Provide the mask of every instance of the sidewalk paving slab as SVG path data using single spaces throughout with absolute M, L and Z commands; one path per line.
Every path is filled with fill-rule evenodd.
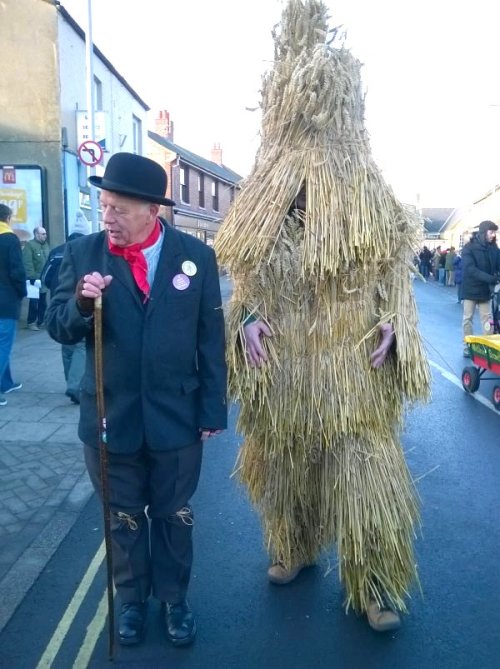
M 0 633 L 20 603 L 74 524 L 93 492 L 85 467 L 82 446 L 77 434 L 79 410 L 65 395 L 66 386 L 64 378 L 60 345 L 50 339 L 46 331 L 29 331 L 25 327 L 26 304 L 25 300 L 11 359 L 11 369 L 14 381 L 22 384 L 22 389 L 6 394 L 7 405 L 0 408 L 0 590 Z M 221 284 L 223 302 L 227 301 L 231 291 L 231 281 L 223 277 Z
M 2 596 L 0 603 L 0 632 L 6 624 L 49 560 L 72 527 L 93 491 L 85 469 L 82 446 L 77 434 L 79 408 L 66 397 L 60 345 L 53 341 L 44 330 L 37 332 L 29 331 L 19 326 L 11 358 L 11 368 L 14 380 L 22 384 L 22 389 L 6 394 L 7 405 L 0 408 L 0 589 Z

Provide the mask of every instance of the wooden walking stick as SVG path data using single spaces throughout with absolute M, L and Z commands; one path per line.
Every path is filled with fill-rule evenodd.
M 106 442 L 106 423 L 104 397 L 103 372 L 102 310 L 102 296 L 95 299 L 94 333 L 95 337 L 95 366 L 96 388 L 99 440 L 100 466 L 100 475 L 104 525 L 104 531 L 106 555 L 107 575 L 108 615 L 108 651 L 109 659 L 113 660 L 114 646 L 114 612 L 112 562 L 111 529 L 111 516 L 109 498 L 108 473 L 108 456 Z

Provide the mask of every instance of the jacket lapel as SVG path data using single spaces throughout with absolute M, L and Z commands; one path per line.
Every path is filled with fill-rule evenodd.
M 131 292 L 135 300 L 140 307 L 143 308 L 139 292 L 137 288 L 131 271 L 126 260 L 123 257 L 112 254 L 108 249 L 106 243 L 105 251 L 107 259 L 107 264 L 109 268 L 109 274 L 113 275 L 113 280 L 119 281 L 125 288 Z
M 180 272 L 179 259 L 182 255 L 182 246 L 179 239 L 179 235 L 175 231 L 169 224 L 164 224 L 164 236 L 162 248 L 159 259 L 152 288 L 151 295 L 150 310 L 153 310 L 157 302 L 171 284 L 174 276 Z

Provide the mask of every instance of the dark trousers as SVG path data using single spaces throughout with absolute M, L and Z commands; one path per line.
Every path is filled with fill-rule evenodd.
M 28 324 L 35 323 L 39 326 L 43 325 L 46 308 L 46 301 L 47 293 L 40 292 L 38 299 L 29 299 L 27 322 Z
M 192 543 L 193 516 L 189 501 L 196 489 L 201 468 L 202 452 L 201 441 L 191 446 L 176 450 L 160 452 L 148 450 L 146 446 L 136 453 L 123 455 L 108 453 L 108 477 L 111 514 L 111 529 L 113 552 L 113 574 L 116 589 L 122 602 L 145 602 L 151 592 L 158 600 L 174 603 L 181 601 L 186 597 L 190 576 L 193 556 Z M 85 445 L 85 458 L 88 471 L 96 492 L 101 496 L 100 483 L 99 450 Z

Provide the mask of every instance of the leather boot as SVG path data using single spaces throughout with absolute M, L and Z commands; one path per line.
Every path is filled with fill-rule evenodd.
M 147 615 L 147 603 L 137 603 L 123 603 L 119 617 L 119 641 L 121 645 L 134 645 L 138 644 L 143 640 Z
M 194 616 L 186 600 L 178 603 L 164 603 L 165 618 L 165 622 L 167 639 L 175 646 L 182 646 L 191 644 L 194 640 L 196 633 L 196 624 Z

